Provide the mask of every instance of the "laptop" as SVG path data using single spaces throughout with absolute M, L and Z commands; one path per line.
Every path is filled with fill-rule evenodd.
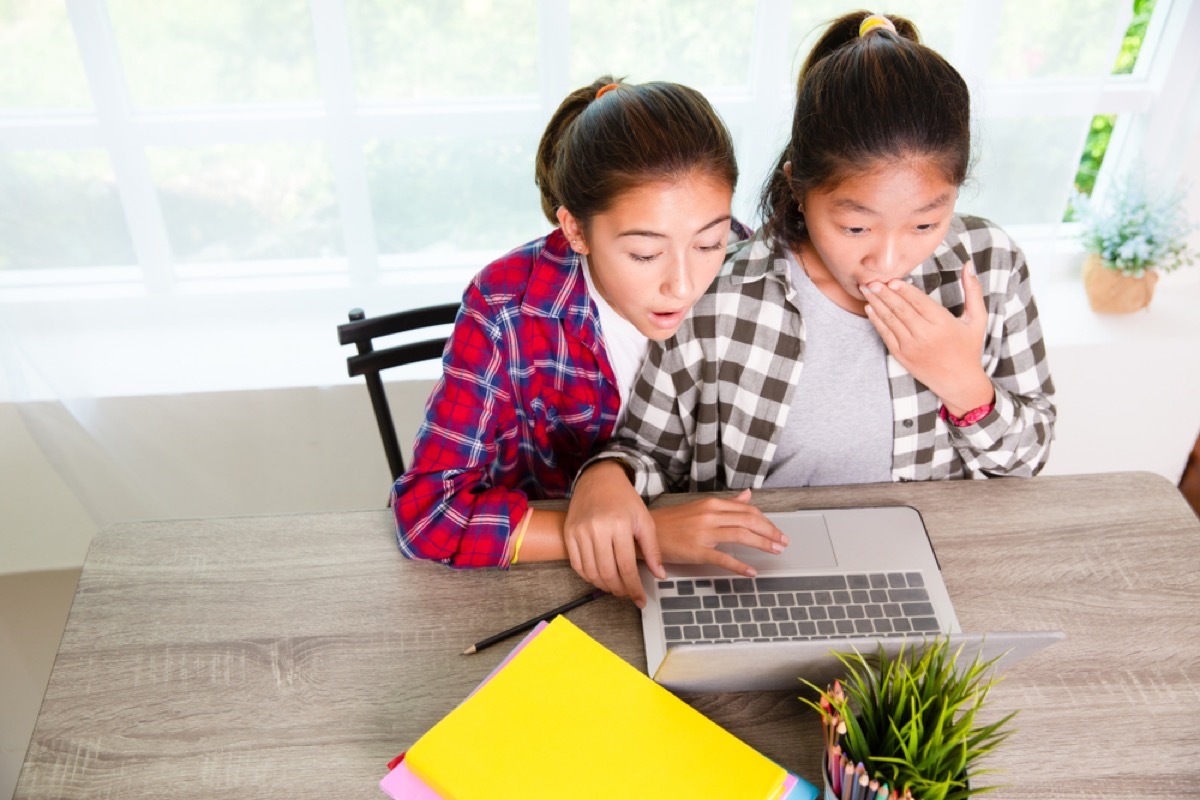
M 639 573 L 648 598 L 641 614 L 649 674 L 659 683 L 675 691 L 727 692 L 799 688 L 801 676 L 821 687 L 846 672 L 834 652 L 873 654 L 882 646 L 892 655 L 918 648 L 936 636 L 948 636 L 953 646 L 964 648 L 957 663 L 969 665 L 975 654 L 1004 668 L 1066 636 L 1062 631 L 962 632 L 920 513 L 907 505 L 768 512 L 767 516 L 789 537 L 790 545 L 778 556 L 736 544 L 721 548 L 758 570 L 754 580 L 708 565 L 666 565 L 668 580 L 659 581 L 642 565 Z

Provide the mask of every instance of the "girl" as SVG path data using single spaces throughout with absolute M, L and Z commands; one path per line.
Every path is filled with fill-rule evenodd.
M 582 462 L 611 436 L 622 415 L 649 342 L 669 338 L 720 269 L 733 222 L 729 208 L 738 173 L 729 132 L 704 97 L 690 88 L 670 83 L 624 84 L 607 77 L 568 96 L 552 117 L 538 148 L 536 177 L 546 218 L 558 229 L 507 254 L 481 271 L 468 287 L 443 359 L 443 375 L 428 401 L 409 470 L 394 483 L 392 500 L 400 549 L 407 557 L 433 559 L 455 567 L 504 566 L 518 562 L 567 557 L 562 536 L 563 512 L 529 510 L 528 499 L 564 497 Z M 699 512 L 690 525 L 722 541 L 721 529 L 737 531 L 737 539 L 771 550 L 782 536 L 745 498 L 718 501 Z M 676 558 L 687 559 L 666 537 L 663 544 Z
M 911 22 L 856 12 L 834 21 L 810 54 L 800 73 L 791 138 L 762 196 L 763 230 L 733 247 L 717 280 L 673 339 L 651 348 L 623 430 L 599 463 L 579 478 L 567 517 L 568 548 L 588 552 L 593 567 L 580 573 L 602 588 L 641 595 L 629 582 L 628 542 L 637 541 L 650 568 L 661 576 L 654 521 L 638 497 L 668 492 L 1037 474 L 1046 461 L 1055 419 L 1052 386 L 1024 255 L 1002 230 L 986 220 L 953 213 L 958 190 L 966 178 L 970 150 L 968 89 L 960 75 L 938 54 L 922 45 Z M 729 556 L 715 561 L 734 571 L 753 574 L 744 564 Z

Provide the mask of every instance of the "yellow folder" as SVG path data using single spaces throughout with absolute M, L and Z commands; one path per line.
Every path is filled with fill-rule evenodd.
M 533 638 L 508 664 L 425 734 L 406 753 L 407 766 L 443 797 L 452 800 L 571 798 L 720 798 L 724 800 L 766 800 L 779 796 L 787 772 L 685 703 L 560 616 Z

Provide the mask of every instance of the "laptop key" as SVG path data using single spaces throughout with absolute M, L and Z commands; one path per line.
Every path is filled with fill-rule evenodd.
M 818 633 L 825 635 L 833 635 L 836 631 L 833 622 L 828 620 L 817 621 Z
M 862 574 L 855 574 L 853 575 L 848 575 L 847 580 L 848 584 L 851 589 L 866 589 L 870 587 L 869 576 Z
M 842 634 L 850 634 L 854 632 L 854 625 L 853 621 L 846 619 L 838 619 L 835 624 L 838 632 Z
M 738 625 L 734 624 L 726 624 L 721 626 L 721 631 L 723 636 L 732 639 L 740 636 L 740 629 Z
M 789 619 L 789 609 L 781 607 L 770 608 L 770 613 L 772 621 L 784 621 Z
M 798 621 L 807 620 L 809 617 L 808 609 L 801 607 L 794 607 L 789 610 L 789 615 L 792 620 Z
M 892 589 L 888 591 L 888 599 L 893 602 L 919 601 L 928 600 L 929 598 L 925 589 L 921 588 L 910 588 L 906 589 Z
M 928 603 L 903 603 L 902 607 L 906 616 L 910 617 L 929 616 L 935 614 L 932 604 Z
M 751 623 L 745 623 L 740 626 L 741 633 L 742 637 L 751 638 L 759 636 L 759 629 L 757 624 Z
M 889 587 L 894 588 L 903 588 L 907 585 L 903 573 L 888 573 L 887 575 Z
M 718 638 L 722 635 L 721 632 L 720 626 L 711 624 L 709 625 L 704 625 L 702 628 L 703 635 L 707 638 L 714 639 Z
M 912 620 L 913 629 L 917 631 L 939 631 L 940 627 L 936 618 L 932 617 L 917 617 Z
M 794 637 L 798 635 L 798 628 L 795 622 L 781 622 L 779 625 L 779 631 L 781 636 Z
M 755 608 L 751 610 L 752 617 L 755 622 L 764 622 L 770 620 L 770 611 L 765 608 Z
M 809 637 L 815 635 L 817 632 L 816 623 L 810 621 L 808 622 L 799 622 L 797 626 L 799 635 Z
M 688 597 L 670 597 L 662 598 L 660 602 L 661 606 L 664 610 L 672 610 L 697 609 L 701 608 L 701 599 L 696 596 L 690 596 Z
M 728 594 L 733 591 L 730 579 L 716 579 L 713 584 L 714 590 L 717 594 Z
M 746 578 L 739 578 L 737 579 L 732 579 L 732 589 L 735 593 L 742 594 L 749 593 L 754 591 L 753 580 Z
M 678 625 L 693 624 L 695 621 L 692 611 L 664 611 L 661 616 L 663 623 L 667 625 Z
M 875 573 L 869 575 L 870 588 L 877 589 L 883 588 L 884 589 L 888 588 L 888 582 L 886 574 Z
M 871 621 L 867 619 L 856 619 L 854 622 L 856 632 L 858 633 L 869 634 L 875 632 Z
M 695 622 L 702 625 L 713 623 L 714 619 L 713 611 L 708 610 L 695 611 Z
M 681 580 L 677 581 L 676 588 L 678 594 L 682 596 L 685 595 L 694 595 L 694 586 L 692 581 L 687 581 Z
M 701 638 L 701 632 L 699 626 L 693 625 L 683 626 L 683 635 L 685 639 L 694 640 Z
M 720 609 L 713 612 L 714 614 L 714 621 L 718 623 L 727 623 L 732 622 L 733 616 L 732 612 L 727 609 Z
M 739 608 L 732 611 L 734 621 L 740 623 L 751 622 L 751 612 L 747 609 L 741 609 Z
M 680 627 L 676 626 L 668 626 L 663 629 L 667 641 L 673 641 L 682 639 L 682 631 Z
M 703 607 L 707 609 L 714 609 L 720 607 L 721 598 L 716 595 L 702 595 L 702 601 Z
M 910 573 L 905 573 L 908 585 L 911 587 L 923 587 L 924 585 L 923 575 L 918 572 L 908 572 Z
M 661 581 L 656 584 L 660 590 L 668 590 L 673 589 L 675 585 L 673 581 Z
M 815 590 L 823 589 L 827 590 L 846 589 L 846 578 L 841 575 L 813 575 L 811 576 L 790 576 L 757 578 L 756 583 L 759 591 L 776 592 L 782 591 Z

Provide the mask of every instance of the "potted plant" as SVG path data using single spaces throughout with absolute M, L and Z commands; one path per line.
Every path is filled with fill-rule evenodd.
M 971 786 L 969 780 L 987 772 L 978 763 L 1009 735 L 1008 727 L 1016 711 L 985 725 L 979 713 L 998 678 L 994 674 L 995 659 L 984 661 L 977 655 L 969 664 L 960 662 L 961 646 L 953 650 L 947 638 L 940 637 L 926 641 L 922 647 L 902 647 L 898 654 L 890 657 L 881 645 L 876 655 L 837 653 L 848 674 L 825 690 L 803 680 L 820 695 L 817 701 L 804 697 L 800 699 L 821 713 L 826 745 L 823 769 L 827 798 L 915 798 L 919 800 L 960 800 L 990 789 Z
M 1080 234 L 1083 247 L 1089 254 L 1083 269 L 1083 280 L 1092 309 L 1097 312 L 1127 313 L 1146 307 L 1150 302 L 1160 272 L 1168 272 L 1193 262 L 1194 254 L 1187 245 L 1187 236 L 1195 227 L 1187 221 L 1182 190 L 1160 193 L 1153 192 L 1144 179 L 1128 177 L 1113 184 L 1101 204 L 1084 195 L 1077 195 L 1072 204 L 1075 217 L 1082 225 Z

